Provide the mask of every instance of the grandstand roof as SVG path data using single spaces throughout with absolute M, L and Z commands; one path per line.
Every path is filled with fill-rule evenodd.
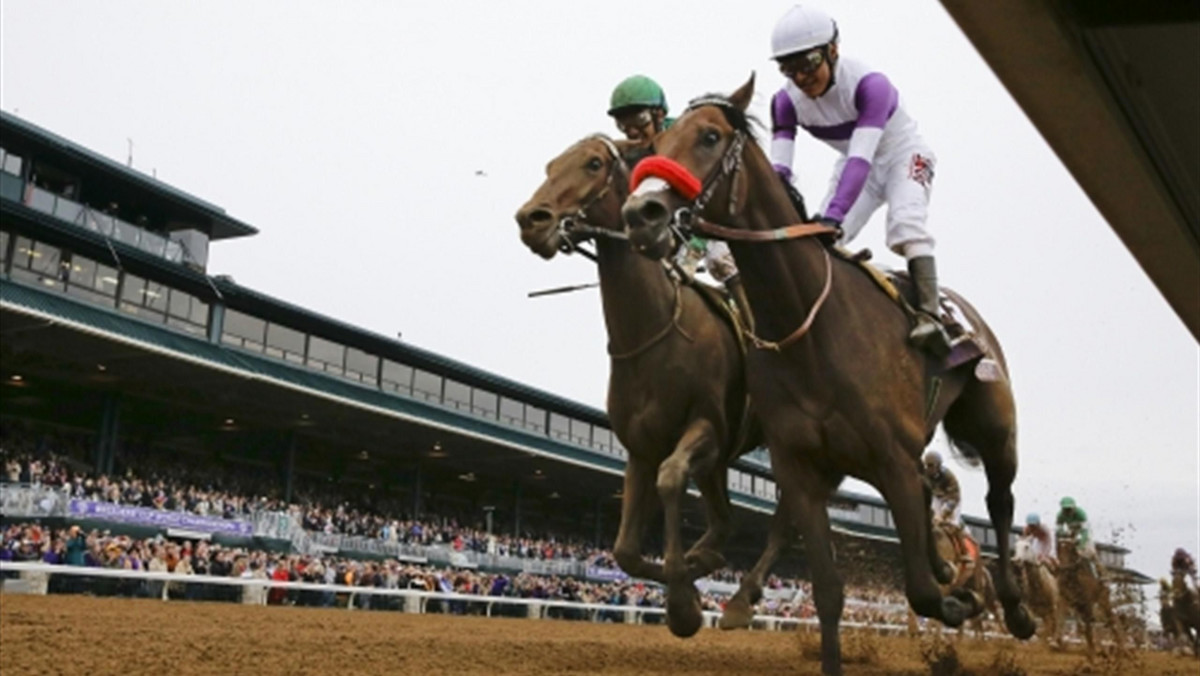
M 0 131 L 5 149 L 22 156 L 34 150 L 39 155 L 87 176 L 89 183 L 97 181 L 138 191 L 155 198 L 172 211 L 199 221 L 198 225 L 206 225 L 210 236 L 214 240 L 254 235 L 259 231 L 252 226 L 230 216 L 220 207 L 89 149 L 10 113 L 0 111 Z

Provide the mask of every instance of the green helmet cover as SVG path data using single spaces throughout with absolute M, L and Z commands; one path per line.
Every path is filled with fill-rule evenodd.
M 1075 508 L 1076 504 L 1075 500 L 1071 497 L 1063 497 L 1060 503 L 1060 507 L 1065 509 L 1068 508 Z
M 664 93 L 661 87 L 652 79 L 643 75 L 634 75 L 623 80 L 612 92 L 608 114 L 613 116 L 618 110 L 634 107 L 657 107 L 666 112 L 668 108 Z

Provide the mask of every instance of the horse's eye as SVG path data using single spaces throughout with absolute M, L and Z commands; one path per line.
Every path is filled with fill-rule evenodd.
M 708 130 L 702 136 L 702 143 L 710 148 L 714 146 L 720 141 L 720 136 L 718 132 L 714 130 Z
M 603 165 L 602 161 L 598 158 L 591 158 L 587 164 L 587 168 L 591 171 L 598 171 L 602 169 Z

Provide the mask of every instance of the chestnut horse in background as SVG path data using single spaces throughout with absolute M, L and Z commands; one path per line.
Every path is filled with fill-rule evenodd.
M 997 591 L 1009 631 L 1018 638 L 1028 638 L 1036 630 L 1011 573 L 1009 544 L 1013 507 L 1011 487 L 1017 471 L 1015 405 L 999 343 L 975 310 L 954 295 L 993 360 L 983 378 L 970 366 L 942 371 L 908 342 L 909 316 L 858 264 L 834 255 L 816 235 L 832 235 L 832 228 L 803 224 L 752 132 L 745 112 L 753 96 L 753 77 L 731 96 L 701 98 L 653 142 L 658 156 L 643 161 L 635 171 L 633 192 L 622 208 L 633 248 L 654 259 L 672 254 L 689 229 L 729 241 L 754 314 L 756 332 L 747 362 L 750 391 L 766 435 L 774 474 L 782 496 L 767 553 L 748 579 L 756 576 L 793 526 L 803 537 L 821 629 L 822 670 L 841 674 L 839 623 L 844 603 L 843 583 L 833 556 L 827 501 L 847 475 L 873 484 L 890 507 L 902 547 L 908 601 L 917 613 L 954 627 L 981 610 L 973 595 L 963 590 L 944 597 L 937 582 L 949 583 L 953 573 L 937 553 L 931 531 L 930 491 L 921 478 L 920 457 L 940 421 L 960 453 L 983 464 L 989 483 L 987 506 L 998 537 Z
M 727 488 L 727 468 L 734 459 L 761 443 L 761 435 L 748 409 L 743 348 L 733 323 L 722 317 L 698 291 L 668 275 L 665 267 L 631 251 L 619 211 L 629 191 L 625 155 L 637 153 L 639 146 L 594 135 L 575 143 L 546 166 L 547 178 L 516 215 L 522 241 L 537 255 L 550 260 L 560 251 L 572 251 L 584 240 L 594 240 L 611 363 L 607 408 L 613 430 L 628 451 L 620 525 L 613 555 L 626 573 L 667 584 L 668 625 L 675 636 L 692 636 L 702 625 L 700 600 L 694 581 L 725 565 L 720 550 L 731 531 L 731 509 Z M 682 548 L 681 511 L 689 478 L 699 487 L 706 509 L 708 529 L 686 554 Z M 661 501 L 665 518 L 663 564 L 644 560 L 641 547 L 646 521 L 654 514 L 656 495 Z

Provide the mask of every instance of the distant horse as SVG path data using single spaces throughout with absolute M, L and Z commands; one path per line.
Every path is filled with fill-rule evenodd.
M 1062 647 L 1061 624 L 1061 615 L 1062 611 L 1057 580 L 1054 574 L 1044 562 L 1040 561 L 1030 541 L 1025 538 L 1018 538 L 1013 551 L 1014 572 L 1024 592 L 1024 597 L 1028 606 L 1042 621 L 1042 638 L 1049 645 Z
M 1191 645 L 1194 654 L 1200 658 L 1200 601 L 1196 590 L 1187 585 L 1185 573 L 1179 571 L 1174 571 L 1171 586 L 1171 603 L 1179 635 L 1181 639 Z
M 702 625 L 700 598 L 693 581 L 725 565 L 720 549 L 731 532 L 731 510 L 727 488 L 727 467 L 736 457 L 760 444 L 761 434 L 748 409 L 743 348 L 733 322 L 721 315 L 701 292 L 670 277 L 662 265 L 631 252 L 619 210 L 628 193 L 628 169 L 623 155 L 637 153 L 637 146 L 595 134 L 576 143 L 546 165 L 547 178 L 516 215 L 522 241 L 535 253 L 549 260 L 560 251 L 575 251 L 584 240 L 594 240 L 611 363 L 607 408 L 614 432 L 628 451 L 620 524 L 613 555 L 626 573 L 668 584 L 668 627 L 678 636 L 692 636 Z M 694 480 L 706 505 L 708 530 L 685 554 L 682 543 L 682 505 L 689 480 Z M 654 515 L 656 495 L 661 501 L 665 514 L 664 561 L 660 564 L 643 559 L 641 545 L 647 520 Z
M 957 590 L 965 590 L 975 597 L 975 603 L 996 618 L 1001 618 L 992 577 L 977 547 L 971 553 L 970 563 L 962 561 L 958 550 L 954 544 L 954 537 L 945 524 L 934 524 L 933 531 L 939 556 L 950 565 L 955 572 L 951 582 L 941 586 L 943 593 L 953 593 Z M 982 613 L 969 619 L 977 639 L 984 639 L 985 627 Z M 916 616 L 910 607 L 909 612 L 909 625 L 911 634 L 913 627 L 917 626 Z M 960 639 L 964 634 L 968 623 L 960 625 L 958 634 Z
M 1124 645 L 1124 634 L 1121 624 L 1113 611 L 1110 590 L 1101 570 L 1089 564 L 1087 560 L 1079 554 L 1075 538 L 1064 533 L 1058 537 L 1057 547 L 1059 564 L 1057 574 L 1059 588 L 1064 607 L 1072 612 L 1076 618 L 1083 626 L 1088 653 L 1092 654 L 1095 650 L 1094 623 L 1101 618 L 1109 628 L 1116 646 Z
M 799 529 L 813 578 L 813 593 L 822 632 L 822 670 L 841 673 L 839 623 L 844 603 L 843 583 L 833 556 L 827 501 L 847 474 L 876 487 L 890 506 L 902 547 L 908 600 L 917 613 L 955 627 L 982 610 L 970 594 L 943 596 L 937 582 L 950 582 L 953 571 L 938 557 L 930 526 L 930 493 L 921 478 L 919 459 L 940 421 L 963 454 L 983 461 L 989 482 L 988 509 L 998 534 L 1010 532 L 1013 507 L 1011 488 L 1017 469 L 1015 406 L 998 341 L 977 313 L 959 297 L 954 297 L 988 348 L 989 363 L 982 376 L 969 366 L 947 370 L 907 342 L 911 317 L 860 265 L 837 256 L 815 235 L 832 235 L 832 229 L 814 224 L 798 224 L 799 216 L 752 133 L 745 112 L 753 94 L 753 77 L 730 97 L 707 97 L 696 102 L 653 143 L 659 156 L 642 161 L 633 178 L 638 185 L 622 210 L 635 248 L 651 258 L 663 258 L 675 250 L 688 230 L 729 241 L 755 317 L 757 335 L 747 363 L 750 388 L 767 437 L 774 474 L 782 495 L 765 558 L 777 555 L 791 527 Z M 1036 630 L 1012 577 L 1007 537 L 1000 537 L 997 588 L 1009 632 L 1021 639 Z

